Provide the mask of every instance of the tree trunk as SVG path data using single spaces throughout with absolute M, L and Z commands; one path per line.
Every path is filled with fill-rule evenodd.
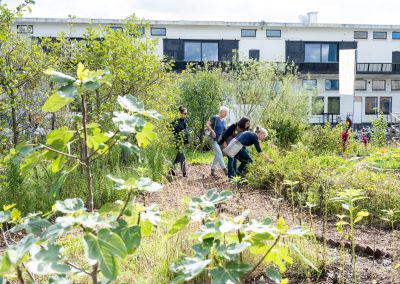
M 17 121 L 17 117 L 15 105 L 16 104 L 15 100 L 15 96 L 14 91 L 11 90 L 10 97 L 11 111 L 12 125 L 13 137 L 13 141 L 14 147 L 16 147 L 18 143 L 19 137 Z
M 87 123 L 87 114 L 86 95 L 82 93 L 81 99 L 82 97 L 81 103 L 82 101 L 82 120 L 84 137 L 83 146 L 83 160 L 85 165 L 86 173 L 87 190 L 88 198 L 87 202 L 88 206 L 88 210 L 89 212 L 93 212 L 94 208 L 93 189 L 93 181 L 91 171 L 91 162 L 89 157 L 90 155 L 88 145 Z

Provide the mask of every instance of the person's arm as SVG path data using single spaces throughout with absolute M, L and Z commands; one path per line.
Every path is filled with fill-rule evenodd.
M 232 124 L 232 125 L 228 127 L 226 131 L 224 131 L 219 142 L 217 143 L 220 145 L 222 145 L 227 139 L 227 138 L 233 134 L 236 128 L 236 124 Z
M 275 162 L 271 159 L 270 159 L 266 153 L 262 151 L 259 140 L 257 139 L 255 143 L 254 144 L 255 147 L 258 153 L 260 153 L 263 157 L 263 158 L 267 160 L 268 162 L 273 164 Z
M 216 138 L 216 135 L 214 130 L 212 126 L 215 122 L 215 117 L 213 117 L 209 119 L 206 125 L 207 129 L 210 131 L 213 138 Z

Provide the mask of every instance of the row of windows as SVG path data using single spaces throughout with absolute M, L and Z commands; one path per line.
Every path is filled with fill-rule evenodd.
M 244 37 L 256 37 L 257 29 L 242 29 L 241 32 L 241 36 Z M 273 38 L 280 38 L 281 36 L 281 30 L 266 30 L 266 37 Z
M 339 89 L 339 80 L 337 79 L 326 79 L 325 82 L 325 90 L 330 91 L 340 90 Z M 372 90 L 375 91 L 386 91 L 386 80 L 372 80 Z M 304 79 L 303 82 L 303 87 L 308 90 L 311 90 L 317 88 L 317 80 L 315 79 Z M 368 90 L 367 89 L 367 80 L 356 80 L 355 83 L 355 90 L 364 91 Z M 391 90 L 394 91 L 399 91 L 400 89 L 400 80 L 391 80 Z
M 368 39 L 368 31 L 355 31 L 354 34 L 354 39 Z M 378 31 L 374 31 L 373 34 L 373 39 L 387 39 L 387 32 Z M 400 33 L 399 31 L 396 31 L 392 32 L 392 39 L 400 39 Z
M 392 97 L 365 97 L 365 115 L 374 115 L 380 112 L 387 115 L 392 112 Z M 327 114 L 340 115 L 340 97 L 328 97 L 327 108 Z M 324 114 L 324 97 L 316 97 L 314 100 L 320 108 L 319 109 L 315 109 L 313 114 L 320 115 Z

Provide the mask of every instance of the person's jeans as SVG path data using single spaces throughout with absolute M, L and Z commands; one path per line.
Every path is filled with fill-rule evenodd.
M 234 158 L 232 158 L 228 156 L 228 166 L 227 164 L 228 170 L 228 178 L 232 178 L 236 175 L 237 167 L 237 160 Z
M 212 164 L 211 169 L 215 170 L 218 165 L 219 164 L 222 169 L 226 168 L 225 163 L 223 158 L 223 154 L 220 146 L 217 141 L 213 141 L 212 146 L 212 147 L 214 154 L 214 159 Z
M 235 159 L 236 159 L 241 162 L 240 166 L 239 166 L 237 171 L 238 175 L 243 176 L 244 176 L 245 172 L 246 165 L 252 162 L 253 161 L 247 149 L 246 148 L 242 148 L 239 152 L 240 153 L 236 154 Z

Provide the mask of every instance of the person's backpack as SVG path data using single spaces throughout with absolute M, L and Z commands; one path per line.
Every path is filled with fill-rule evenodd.
M 212 134 L 210 130 L 206 127 L 204 129 L 204 135 L 206 144 L 211 145 L 214 140 L 214 137 L 213 139 Z M 217 116 L 214 116 L 211 118 L 213 122 L 212 123 L 212 127 L 211 127 L 215 132 L 215 128 L 216 120 Z

